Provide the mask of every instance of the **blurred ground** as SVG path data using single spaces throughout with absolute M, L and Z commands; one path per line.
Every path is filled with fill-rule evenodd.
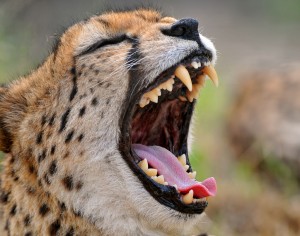
M 194 147 L 192 155 L 193 165 L 198 173 L 198 180 L 215 175 L 219 187 L 217 197 L 211 199 L 208 214 L 214 223 L 214 234 L 219 235 L 300 235 L 300 219 L 299 187 L 294 185 L 294 179 L 289 179 L 287 185 L 292 186 L 286 190 L 278 189 L 262 179 L 253 170 L 246 161 L 234 159 L 234 155 L 226 141 L 227 137 L 225 125 L 233 95 L 241 72 L 267 67 L 274 68 L 299 60 L 300 50 L 299 44 L 300 34 L 299 26 L 300 16 L 300 2 L 296 0 L 281 1 L 277 0 L 255 0 L 249 1 L 229 0 L 225 1 L 209 0 L 190 0 L 186 1 L 172 0 L 156 1 L 146 1 L 155 6 L 159 6 L 169 14 L 178 18 L 191 17 L 199 19 L 201 32 L 213 40 L 219 52 L 218 69 L 221 85 L 217 90 L 208 84 L 202 93 L 197 107 L 196 130 L 194 130 Z M 51 49 L 57 35 L 61 33 L 65 27 L 79 20 L 101 11 L 111 5 L 116 7 L 135 5 L 136 1 L 125 1 L 75 0 L 53 1 L 39 0 L 1 0 L 0 8 L 0 82 L 6 82 L 28 72 L 44 59 Z

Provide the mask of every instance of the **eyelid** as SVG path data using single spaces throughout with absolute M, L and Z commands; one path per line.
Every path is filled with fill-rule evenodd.
M 79 56 L 85 55 L 93 52 L 102 47 L 109 45 L 117 44 L 122 42 L 128 39 L 129 39 L 126 34 L 121 35 L 117 36 L 116 36 L 112 38 L 106 39 L 102 39 L 89 46 L 89 47 L 79 54 Z

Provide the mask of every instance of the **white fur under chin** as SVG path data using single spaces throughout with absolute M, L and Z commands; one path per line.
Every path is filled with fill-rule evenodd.
M 89 174 L 83 174 L 82 177 L 85 184 L 84 189 L 74 197 L 73 201 L 75 209 L 83 213 L 85 217 L 94 222 L 97 227 L 105 232 L 105 235 L 159 235 L 163 236 L 168 235 L 197 235 L 206 231 L 210 224 L 208 218 L 203 214 L 197 214 L 191 215 L 180 213 L 165 206 L 157 202 L 144 188 L 138 179 L 132 172 L 119 153 L 111 156 L 111 163 L 107 164 L 103 159 L 98 164 L 93 163 L 88 167 Z M 114 173 L 113 177 L 107 173 Z M 104 173 L 103 175 L 98 173 Z

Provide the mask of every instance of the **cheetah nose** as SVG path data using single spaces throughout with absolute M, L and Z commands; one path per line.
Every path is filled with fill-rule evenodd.
M 190 18 L 186 18 L 178 21 L 173 24 L 166 34 L 170 36 L 183 38 L 185 39 L 194 40 L 199 37 L 198 26 L 198 21 L 194 19 Z

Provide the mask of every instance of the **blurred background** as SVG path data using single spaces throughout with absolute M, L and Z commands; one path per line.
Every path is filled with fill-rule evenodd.
M 218 51 L 218 62 L 216 67 L 220 80 L 220 85 L 217 89 L 208 82 L 199 99 L 196 112 L 194 136 L 194 147 L 190 157 L 199 180 L 212 176 L 218 180 L 218 195 L 210 199 L 207 213 L 213 223 L 212 234 L 220 235 L 300 235 L 300 98 L 300 56 L 300 0 L 253 0 L 249 1 L 231 0 L 224 1 L 210 0 L 185 0 L 144 1 L 116 0 L 107 1 L 97 0 L 6 0 L 0 0 L 0 83 L 6 83 L 36 68 L 50 52 L 56 38 L 64 29 L 77 21 L 98 13 L 110 7 L 135 6 L 143 3 L 161 8 L 164 12 L 177 18 L 192 17 L 199 20 L 200 33 L 212 39 Z

